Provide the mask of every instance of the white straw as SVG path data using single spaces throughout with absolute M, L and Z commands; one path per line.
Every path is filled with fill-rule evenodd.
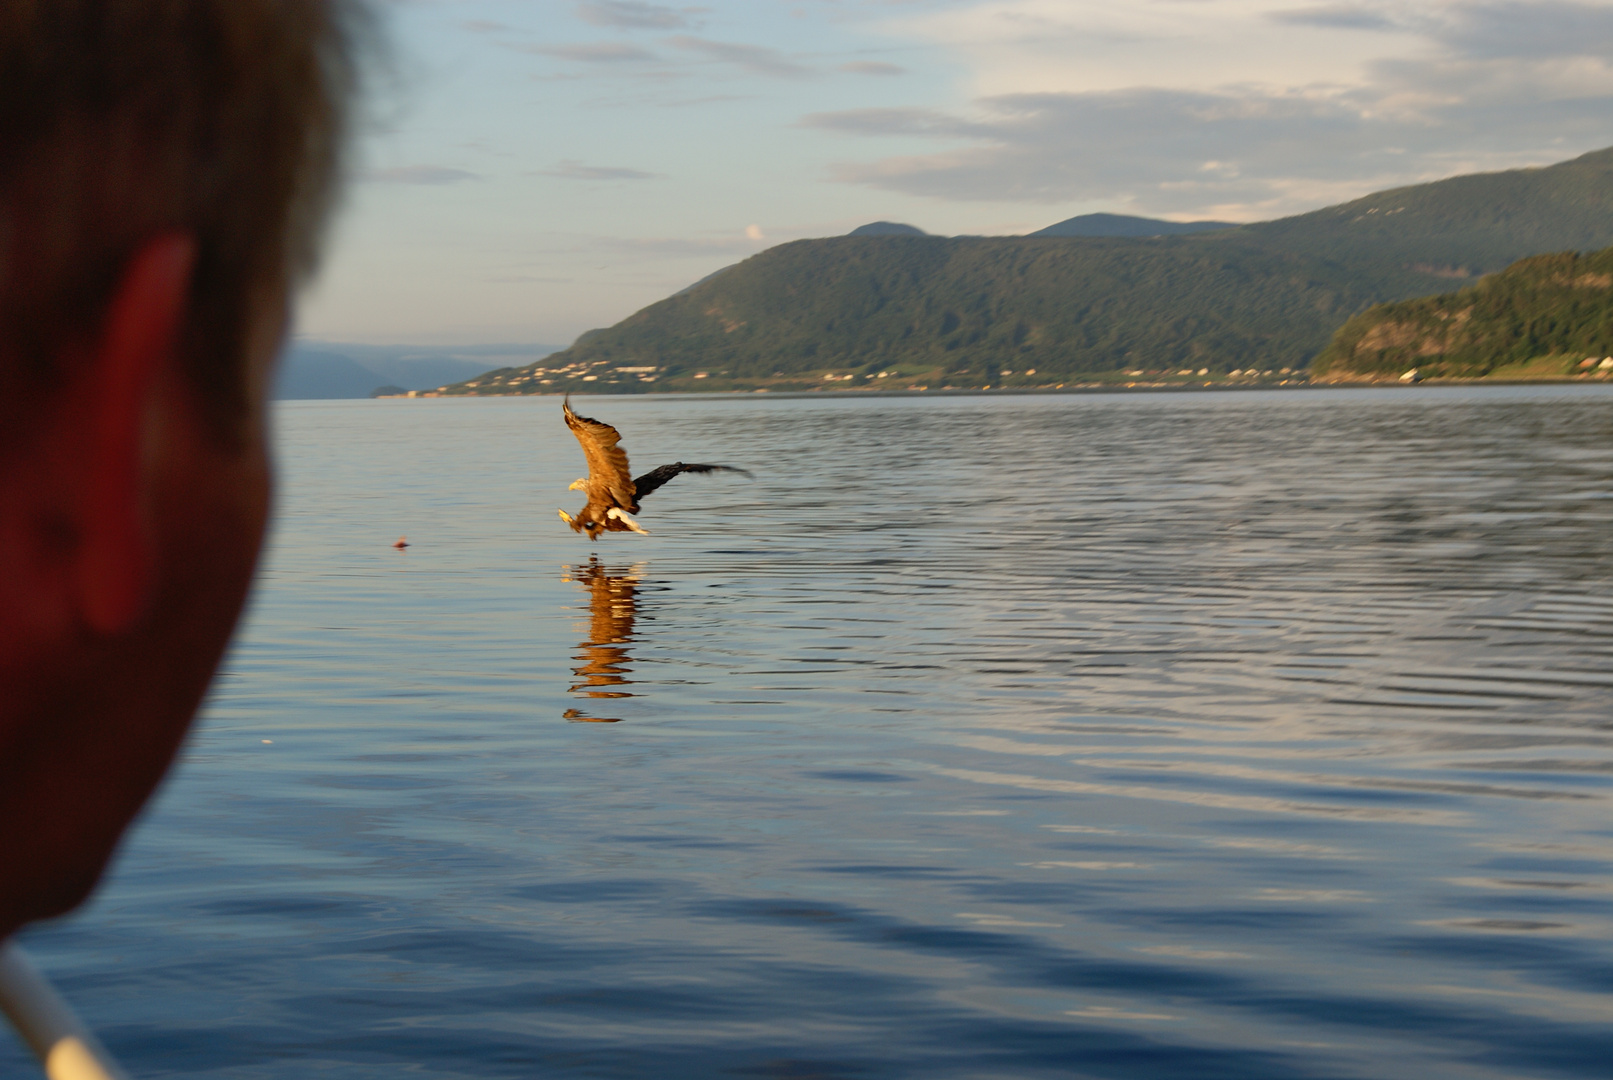
M 19 947 L 12 942 L 0 942 L 0 1007 L 43 1065 L 48 1080 L 128 1080 L 127 1075 L 114 1063 L 101 1045 Z

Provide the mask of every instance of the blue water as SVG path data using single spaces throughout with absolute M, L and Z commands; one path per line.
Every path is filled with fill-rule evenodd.
M 82 914 L 27 932 L 26 944 L 136 1077 L 1385 1078 L 1606 1077 L 1613 1054 L 1613 394 L 1604 386 L 911 399 L 584 399 L 580 411 L 617 424 L 637 466 L 687 459 L 747 465 L 757 477 L 681 477 L 645 502 L 647 537 L 611 535 L 592 546 L 557 520 L 584 465 L 552 399 L 303 402 L 281 408 L 282 508 L 251 612 L 181 765 Z M 20 1048 L 0 1038 L 0 1075 L 30 1075 Z

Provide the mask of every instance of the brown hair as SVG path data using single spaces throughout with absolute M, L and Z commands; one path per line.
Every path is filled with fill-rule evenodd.
M 192 233 L 199 245 L 183 356 L 197 389 L 227 429 L 245 405 L 243 357 L 254 304 L 265 290 L 292 287 L 314 267 L 321 230 L 337 186 L 355 78 L 360 0 L 0 0 L 0 394 L 34 396 L 62 379 L 61 362 L 70 344 L 92 336 L 122 268 L 140 245 L 162 231 L 181 230 Z

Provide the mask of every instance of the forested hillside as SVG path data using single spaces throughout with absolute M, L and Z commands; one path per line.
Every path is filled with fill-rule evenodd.
M 1613 244 L 1613 149 L 1549 167 L 1461 177 L 1394 190 L 1296 217 L 1203 234 L 1156 237 L 1012 237 L 850 236 L 781 244 L 606 328 L 583 334 L 571 348 L 526 368 L 500 369 L 446 390 L 450 393 L 527 393 L 576 388 L 621 392 L 674 389 L 791 388 L 893 375 L 897 385 L 1050 385 L 1099 373 L 1299 368 L 1313 359 L 1346 320 L 1376 303 L 1439 292 L 1541 251 L 1595 249 Z
M 1402 376 L 1415 369 L 1418 378 L 1477 378 L 1516 374 L 1520 377 L 1564 376 L 1601 371 L 1599 359 L 1613 353 L 1613 247 L 1587 255 L 1572 252 L 1528 258 L 1468 288 L 1453 293 L 1377 306 L 1347 321 L 1313 365 L 1313 377 L 1333 381 Z

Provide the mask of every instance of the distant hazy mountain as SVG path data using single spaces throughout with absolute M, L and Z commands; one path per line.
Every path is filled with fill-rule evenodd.
M 846 235 L 853 236 L 923 236 L 928 235 L 923 230 L 910 225 L 885 221 L 878 221 L 857 227 Z
M 1026 235 L 1042 237 L 1148 237 L 1186 234 L 1235 228 L 1237 223 L 1212 221 L 1176 222 L 1134 216 L 1105 213 L 1091 213 L 1070 218 Z
M 1529 255 L 1613 246 L 1613 148 L 1552 166 L 1462 177 L 1392 190 L 1288 219 L 1183 235 L 980 237 L 848 236 L 782 243 L 695 287 L 651 305 L 610 327 L 585 333 L 569 349 L 541 363 L 505 369 L 450 392 L 480 394 L 563 390 L 584 385 L 611 393 L 688 389 L 829 386 L 889 369 L 926 385 L 997 386 L 1006 378 L 1060 381 L 1086 372 L 1302 368 L 1346 320 L 1374 304 L 1446 291 Z M 631 378 L 608 375 L 625 367 Z
M 275 397 L 281 399 L 366 398 L 383 385 L 410 390 L 431 389 L 468 379 L 486 370 L 515 363 L 526 364 L 558 351 L 558 346 L 535 344 L 513 344 L 443 347 L 296 342 L 285 351 L 277 373 Z
M 386 380 L 344 355 L 294 346 L 282 356 L 277 370 L 274 397 L 278 399 L 331 399 L 368 397 L 375 388 Z

